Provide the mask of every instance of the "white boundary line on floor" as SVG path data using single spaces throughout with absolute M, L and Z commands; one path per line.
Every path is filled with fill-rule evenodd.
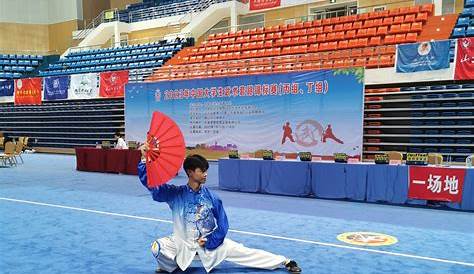
M 361 251 L 386 255 L 410 258 L 430 261 L 474 267 L 474 263 L 464 262 L 430 257 L 422 256 L 393 252 L 364 248 L 343 245 L 321 242 L 281 236 L 237 230 L 229 229 L 230 232 L 242 234 L 283 240 L 304 243 L 330 247 Z M 129 218 L 141 220 L 151 221 L 172 224 L 172 221 L 160 219 L 124 214 L 102 211 L 88 209 L 61 205 L 44 203 L 32 201 L 15 199 L 0 197 L 0 201 L 5 201 L 28 204 L 58 208 L 93 213 L 105 215 Z

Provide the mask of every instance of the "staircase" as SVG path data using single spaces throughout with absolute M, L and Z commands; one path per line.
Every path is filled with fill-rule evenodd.
M 427 22 L 417 40 L 418 41 L 442 40 L 449 39 L 452 31 L 456 23 L 459 14 L 448 14 L 450 15 L 434 16 L 429 16 Z

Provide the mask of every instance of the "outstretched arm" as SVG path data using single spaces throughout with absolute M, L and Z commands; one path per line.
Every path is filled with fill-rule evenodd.
M 148 144 L 146 143 L 140 147 L 142 154 L 142 159 L 138 165 L 138 174 L 140 181 L 151 193 L 154 200 L 160 202 L 169 202 L 173 200 L 177 192 L 177 187 L 173 185 L 164 184 L 158 187 L 150 188 L 147 183 L 148 179 L 147 177 L 146 164 L 145 165 L 146 159 L 146 152 L 148 149 Z

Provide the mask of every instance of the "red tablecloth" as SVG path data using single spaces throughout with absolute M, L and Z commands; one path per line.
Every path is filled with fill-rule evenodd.
M 139 150 L 119 149 L 102 149 L 85 147 L 87 148 L 75 148 L 76 154 L 76 170 L 85 171 L 119 173 L 135 175 L 138 175 L 137 166 L 142 154 Z

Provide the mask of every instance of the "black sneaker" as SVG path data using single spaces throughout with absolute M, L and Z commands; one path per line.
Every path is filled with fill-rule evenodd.
M 166 271 L 159 268 L 157 268 L 155 269 L 155 273 L 158 273 L 156 274 L 161 273 L 166 273 Z
M 286 268 L 288 272 L 293 273 L 301 273 L 302 271 L 300 267 L 298 267 L 297 263 L 293 260 L 291 260 L 285 264 L 285 268 Z

